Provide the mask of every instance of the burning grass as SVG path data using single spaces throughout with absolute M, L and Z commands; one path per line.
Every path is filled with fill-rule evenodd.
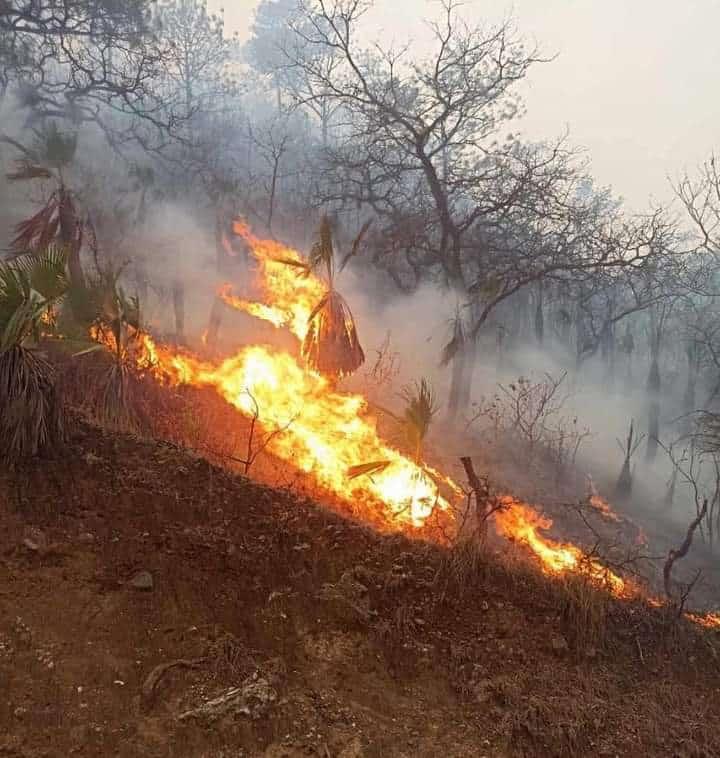
M 157 344 L 147 335 L 138 335 L 132 357 L 142 379 L 152 378 L 176 393 L 211 390 L 246 420 L 245 436 L 250 435 L 245 458 L 239 459 L 240 442 L 235 434 L 225 433 L 225 448 L 219 462 L 244 462 L 246 472 L 253 460 L 253 435 L 257 425 L 262 431 L 262 446 L 270 455 L 309 478 L 315 491 L 327 492 L 360 520 L 452 542 L 455 528 L 455 514 L 464 494 L 456 483 L 422 461 L 418 439 L 407 452 L 384 441 L 378 432 L 377 421 L 363 395 L 338 390 L 333 379 L 303 363 L 297 354 L 263 345 L 249 345 L 222 359 L 202 358 L 182 348 Z M 309 336 L 318 304 L 328 291 L 297 252 L 276 242 L 256 239 L 244 225 L 236 225 L 236 231 L 249 245 L 257 263 L 255 288 L 266 302 L 237 298 L 227 286 L 221 293 L 227 303 L 278 326 L 287 326 L 301 345 Z M 544 573 L 573 582 L 576 577 L 600 590 L 622 599 L 638 595 L 636 583 L 611 570 L 597 557 L 572 544 L 556 541 L 546 535 L 553 522 L 519 500 L 503 495 L 501 508 L 493 515 L 497 533 L 510 540 L 524 544 L 537 558 Z M 592 504 L 606 519 L 616 520 L 609 505 L 595 492 Z M 433 398 L 421 391 L 418 396 L 431 410 Z M 197 433 L 196 450 L 209 426 Z M 306 274 L 298 278 L 296 268 L 303 268 Z M 178 436 L 188 438 L 187 430 Z

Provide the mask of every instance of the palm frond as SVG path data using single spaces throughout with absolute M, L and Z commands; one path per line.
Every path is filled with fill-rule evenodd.
M 13 169 L 6 173 L 6 178 L 10 181 L 27 181 L 35 179 L 47 179 L 52 178 L 53 174 L 49 169 L 43 166 L 26 159 L 18 159 L 13 162 Z
M 418 460 L 422 451 L 422 446 L 438 408 L 436 397 L 432 385 L 423 377 L 419 382 L 404 387 L 401 394 L 406 403 L 402 425 L 406 441 L 415 452 Z
M 43 162 L 51 166 L 58 168 L 68 165 L 73 161 L 77 148 L 77 132 L 62 132 L 55 121 L 50 121 L 43 124 L 42 128 L 35 131 L 34 151 L 41 156 Z
M 0 459 L 12 461 L 56 449 L 64 441 L 64 408 L 56 385 L 52 366 L 34 352 L 19 345 L 15 345 L 9 349 L 0 352 Z
M 342 271 L 353 257 L 356 256 L 360 249 L 360 247 L 365 236 L 373 223 L 373 218 L 364 223 L 353 243 L 350 251 L 342 260 L 338 270 Z
M 37 252 L 18 256 L 13 259 L 12 266 L 26 275 L 33 289 L 49 300 L 62 297 L 67 290 L 69 283 L 66 271 L 68 254 L 66 248 L 51 243 Z
M 451 363 L 455 357 L 462 349 L 466 341 L 466 336 L 461 316 L 459 311 L 453 320 L 453 327 L 451 339 L 443 348 L 441 355 L 441 366 L 445 367 Z
M 305 274 L 309 274 L 311 270 L 310 266 L 307 262 L 299 260 L 279 258 L 272 259 L 276 262 L 301 269 Z
M 302 346 L 302 354 L 311 368 L 327 376 L 338 378 L 351 374 L 364 363 L 365 356 L 360 344 L 353 316 L 349 307 L 339 293 L 329 290 L 315 308 L 309 322 L 309 329 Z
M 356 465 L 349 467 L 347 471 L 347 477 L 351 480 L 365 475 L 370 476 L 373 474 L 378 473 L 386 469 L 391 463 L 391 461 L 385 460 L 380 460 Z
M 10 246 L 12 253 L 19 254 L 39 250 L 47 246 L 54 238 L 57 232 L 59 224 L 59 199 L 57 193 L 53 193 L 48 199 L 46 203 L 38 212 L 28 219 L 17 224 L 15 228 L 16 236 L 11 242 Z
M 310 252 L 309 261 L 310 267 L 314 270 L 323 266 L 327 272 L 328 283 L 332 286 L 334 274 L 334 252 L 331 223 L 327 215 L 324 215 L 321 220 L 318 237 Z

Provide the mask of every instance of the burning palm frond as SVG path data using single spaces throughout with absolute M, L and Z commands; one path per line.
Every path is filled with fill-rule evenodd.
M 70 293 L 75 298 L 73 311 L 83 314 L 93 345 L 74 354 L 76 358 L 98 352 L 105 352 L 110 358 L 107 368 L 100 381 L 102 392 L 95 410 L 102 422 L 126 429 L 136 427 L 137 416 L 133 400 L 133 390 L 136 384 L 138 363 L 136 356 L 143 343 L 139 300 L 135 297 L 127 297 L 118 282 L 120 271 L 105 270 L 101 272 L 83 288 L 73 288 Z
M 340 294 L 331 289 L 325 295 L 312 312 L 308 320 L 309 328 L 302 346 L 302 354 L 311 368 L 325 375 L 338 378 L 352 373 L 364 363 L 365 356 L 360 344 L 354 319 L 349 307 Z
M 325 215 L 321 221 L 318 238 L 312 248 L 307 262 L 289 259 L 276 259 L 282 263 L 301 269 L 305 276 L 318 269 L 324 269 L 328 289 L 308 317 L 308 330 L 302 345 L 302 354 L 311 368 L 333 379 L 337 379 L 350 374 L 357 370 L 366 360 L 360 343 L 354 318 L 349 305 L 335 289 L 335 254 L 330 221 Z M 370 224 L 365 224 L 350 253 L 343 262 L 341 268 L 357 253 L 361 240 Z
M 350 467 L 347 472 L 347 477 L 351 480 L 363 476 L 371 476 L 376 473 L 380 473 L 386 469 L 391 465 L 391 461 L 381 460 L 355 465 Z

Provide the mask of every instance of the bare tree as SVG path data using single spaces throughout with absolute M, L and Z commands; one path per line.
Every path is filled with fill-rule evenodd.
M 441 20 L 431 25 L 435 44 L 431 56 L 420 63 L 409 58 L 409 48 L 363 48 L 357 40 L 357 25 L 371 4 L 362 0 L 306 0 L 301 16 L 290 23 L 298 42 L 286 47 L 286 57 L 311 85 L 305 100 L 330 99 L 341 111 L 336 143 L 327 148 L 328 168 L 319 185 L 325 201 L 342 207 L 368 205 L 384 222 L 375 229 L 376 261 L 385 264 L 401 287 L 429 276 L 456 290 L 468 306 L 463 311 L 463 339 L 453 339 L 455 350 L 445 354 L 453 363 L 452 416 L 468 401 L 476 339 L 497 307 L 525 287 L 579 272 L 642 266 L 651 257 L 666 253 L 669 222 L 660 210 L 632 220 L 624 220 L 609 193 L 595 190 L 584 174 L 582 162 L 562 137 L 549 145 L 524 144 L 513 136 L 502 142 L 501 134 L 522 109 L 515 87 L 533 65 L 544 59 L 537 49 L 525 47 L 510 21 L 493 28 L 470 26 L 460 18 L 458 3 L 445 1 Z
M 131 0 L 122 3 L 109 0 L 64 0 L 60 3 L 50 0 L 8 0 L 0 5 L 0 77 L 28 112 L 28 121 L 52 118 L 67 119 L 74 123 L 95 122 L 116 140 L 139 137 L 144 129 L 143 139 L 160 139 L 180 120 L 174 104 L 155 89 L 167 50 L 159 42 L 155 29 L 152 4 L 146 0 Z

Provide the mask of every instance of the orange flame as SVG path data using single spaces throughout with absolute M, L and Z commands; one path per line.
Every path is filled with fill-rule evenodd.
M 603 518 L 609 521 L 622 522 L 622 518 L 617 514 L 613 510 L 609 503 L 599 493 L 591 477 L 588 476 L 589 493 L 588 502 L 592 508 L 598 511 Z
M 278 327 L 287 326 L 301 342 L 308 332 L 308 321 L 312 311 L 325 294 L 326 288 L 322 281 L 313 273 L 307 270 L 305 262 L 299 252 L 276 241 L 260 239 L 253 235 L 246 224 L 237 220 L 233 227 L 235 233 L 246 241 L 258 265 L 255 284 L 265 302 L 250 301 L 232 295 L 232 284 L 223 285 L 218 294 L 230 306 L 267 321 Z
M 268 433 L 273 434 L 267 447 L 274 455 L 313 475 L 319 484 L 348 502 L 369 502 L 393 522 L 421 527 L 436 508 L 443 511 L 449 510 L 449 503 L 440 493 L 435 480 L 451 484 L 447 479 L 431 469 L 420 467 L 397 450 L 383 443 L 377 433 L 374 419 L 367 415 L 367 405 L 363 396 L 333 391 L 325 378 L 302 367 L 292 355 L 260 346 L 251 346 L 218 363 L 202 361 L 190 354 L 155 345 L 150 337 L 144 336 L 144 356 L 152 356 L 156 374 L 173 384 L 188 384 L 213 387 L 225 400 L 247 416 L 255 416 L 257 403 L 258 419 Z M 350 478 L 347 471 L 355 464 L 386 460 L 387 467 L 369 476 Z
M 169 383 L 211 387 L 240 412 L 259 421 L 269 436 L 268 451 L 315 477 L 317 483 L 345 501 L 371 509 L 395 525 L 421 527 L 436 510 L 452 517 L 451 503 L 440 492 L 440 485 L 446 487 L 448 499 L 461 496 L 462 491 L 453 481 L 433 469 L 418 464 L 381 440 L 374 419 L 368 412 L 367 402 L 361 395 L 338 392 L 323 376 L 304 367 L 291 354 L 262 346 L 249 346 L 221 361 L 204 360 L 186 351 L 156 343 L 145 333 L 134 342 L 133 358 L 139 366 L 149 367 L 158 378 Z M 236 222 L 234 231 L 246 240 L 258 264 L 256 286 L 266 302 L 256 302 L 233 296 L 231 284 L 221 287 L 220 296 L 230 305 L 274 324 L 288 327 L 301 341 L 306 335 L 309 315 L 326 290 L 324 283 L 310 272 L 305 271 L 300 253 L 273 241 L 257 239 L 244 223 Z M 527 505 L 506 496 L 504 509 L 494 514 L 498 534 L 527 545 L 538 558 L 546 574 L 581 573 L 621 597 L 630 597 L 637 588 L 573 545 L 557 542 L 543 535 L 553 524 Z M 691 620 L 706 627 L 720 628 L 720 614 L 690 615 Z M 591 503 L 610 518 L 618 519 L 605 501 L 593 492 Z M 369 475 L 349 477 L 351 467 L 378 462 Z M 110 343 L 101 330 L 94 330 L 93 339 Z
M 707 629 L 716 629 L 720 630 L 720 613 L 707 613 L 702 615 L 689 613 L 686 616 L 693 622 Z
M 496 528 L 500 534 L 511 540 L 516 540 L 526 544 L 539 559 L 544 571 L 549 574 L 561 574 L 572 572 L 585 574 L 595 581 L 606 586 L 617 596 L 627 596 L 631 588 L 627 582 L 596 560 L 588 556 L 575 546 L 556 542 L 539 533 L 551 528 L 553 520 L 542 516 L 525 504 L 506 496 L 504 503 L 506 507 L 495 514 Z

